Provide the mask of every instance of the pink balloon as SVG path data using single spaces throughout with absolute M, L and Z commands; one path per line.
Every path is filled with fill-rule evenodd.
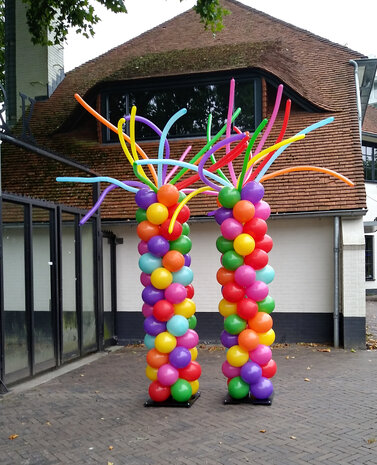
M 267 297 L 269 290 L 267 284 L 261 281 L 255 281 L 252 285 L 246 288 L 246 295 L 251 299 L 258 302 L 263 300 Z
M 250 359 L 261 366 L 268 364 L 272 357 L 272 352 L 269 346 L 263 345 L 264 344 L 259 344 L 254 350 L 249 352 Z
M 255 204 L 255 217 L 260 218 L 264 220 L 267 220 L 269 217 L 271 213 L 271 211 L 270 207 L 268 203 L 262 200 Z
M 184 301 L 183 300 L 187 297 L 187 290 L 183 284 L 177 283 L 171 283 L 165 290 L 165 299 L 172 303 L 173 304 L 177 304 Z
M 199 339 L 198 335 L 195 330 L 189 329 L 188 329 L 186 333 L 182 336 L 176 338 L 177 340 L 177 345 L 180 346 L 186 347 L 188 349 L 194 348 L 198 343 Z
M 153 315 L 153 306 L 146 304 L 145 302 L 142 307 L 142 312 L 145 318 L 147 318 Z
M 164 386 L 170 386 L 174 384 L 177 380 L 179 376 L 179 371 L 170 364 L 165 364 L 160 367 L 159 368 L 157 374 L 158 381 Z
M 225 377 L 230 378 L 240 376 L 241 371 L 241 367 L 235 367 L 229 364 L 229 363 L 226 359 L 222 365 L 222 371 Z
M 147 242 L 146 242 L 142 240 L 142 241 L 139 242 L 138 247 L 138 251 L 141 256 L 149 251 L 148 248 Z
M 142 272 L 140 276 L 140 280 L 141 284 L 145 287 L 150 285 L 151 283 L 151 275 L 150 275 L 146 273 Z
M 223 236 L 223 237 L 230 240 L 234 240 L 237 236 L 243 232 L 243 225 L 235 219 L 233 218 L 229 218 L 222 222 L 220 229 Z
M 255 271 L 251 266 L 247 265 L 242 265 L 236 269 L 234 274 L 234 278 L 237 284 L 241 286 L 248 287 L 254 283 L 256 275 Z

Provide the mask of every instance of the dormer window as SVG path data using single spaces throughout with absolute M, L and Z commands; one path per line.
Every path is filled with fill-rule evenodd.
M 187 108 L 187 113 L 175 123 L 169 132 L 169 138 L 182 138 L 205 137 L 207 132 L 208 115 L 212 112 L 212 121 L 211 134 L 215 135 L 226 122 L 228 108 L 230 80 L 232 76 L 223 74 L 214 76 L 208 75 L 204 78 L 186 76 L 185 78 L 148 81 L 142 83 L 124 83 L 110 86 L 108 90 L 103 92 L 101 100 L 103 113 L 109 121 L 116 125 L 119 119 L 130 114 L 133 105 L 137 106 L 137 115 L 142 116 L 150 120 L 162 130 L 170 117 L 183 108 Z M 242 130 L 253 131 L 261 118 L 261 86 L 260 79 L 254 75 L 247 75 L 235 76 L 236 81 L 235 100 L 234 108 L 240 107 L 242 111 L 235 121 L 235 125 Z M 157 140 L 159 136 L 146 124 L 136 123 L 136 139 L 140 141 Z M 104 143 L 119 142 L 116 134 L 105 128 L 102 135 Z M 129 135 L 129 125 L 126 124 L 125 130 Z

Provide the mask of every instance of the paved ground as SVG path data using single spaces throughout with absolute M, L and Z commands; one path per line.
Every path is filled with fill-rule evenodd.
M 353 352 L 333 349 L 329 352 L 322 352 L 322 347 L 293 346 L 274 348 L 274 357 L 279 367 L 274 382 L 276 392 L 272 407 L 245 405 L 223 405 L 222 400 L 226 390 L 220 367 L 225 355 L 222 350 L 201 349 L 199 356 L 203 369 L 200 398 L 190 409 L 160 408 L 144 408 L 148 383 L 144 375 L 146 349 L 132 347 L 108 354 L 94 362 L 27 391 L 4 396 L 0 402 L 0 465 L 110 464 L 119 465 L 168 465 L 172 464 L 197 465 L 232 464 L 279 465 L 314 464 L 338 465 L 343 464 L 366 465 L 377 464 L 377 351 L 361 351 Z M 14 440 L 8 439 L 12 435 L 19 435 Z

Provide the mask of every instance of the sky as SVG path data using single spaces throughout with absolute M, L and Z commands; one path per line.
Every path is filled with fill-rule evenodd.
M 377 57 L 377 0 L 365 0 L 361 3 L 343 0 L 318 0 L 314 1 L 296 0 L 241 0 L 245 4 L 340 44 L 362 53 L 372 58 Z M 191 8 L 196 2 L 192 0 L 126 0 L 125 3 L 129 14 L 115 14 L 93 1 L 97 15 L 101 17 L 101 22 L 95 26 L 95 38 L 86 39 L 70 31 L 65 49 L 65 68 L 66 72 L 89 60 L 94 58 L 181 13 Z

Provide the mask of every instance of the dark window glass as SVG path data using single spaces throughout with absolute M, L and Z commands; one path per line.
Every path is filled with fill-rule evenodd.
M 376 164 L 377 158 L 377 145 L 372 144 L 364 143 L 362 147 L 362 155 L 364 167 L 364 176 L 366 181 L 377 181 L 377 168 Z
M 119 119 L 129 114 L 133 105 L 137 106 L 137 115 L 147 118 L 162 130 L 171 116 L 183 108 L 187 108 L 187 113 L 175 122 L 169 131 L 169 138 L 177 138 L 206 136 L 208 116 L 212 113 L 212 121 L 211 134 L 215 135 L 226 122 L 229 97 L 229 79 L 215 83 L 201 82 L 194 84 L 190 83 L 173 85 L 169 87 L 137 88 L 130 88 L 123 91 L 111 92 L 104 94 L 106 116 L 112 124 L 117 125 Z M 250 78 L 246 80 L 237 81 L 235 91 L 235 100 L 234 109 L 240 107 L 242 111 L 235 121 L 236 126 L 242 130 L 254 131 L 256 122 L 256 98 L 255 85 L 256 79 Z M 156 133 L 146 124 L 136 123 L 136 140 L 149 140 L 158 139 Z M 105 129 L 105 141 L 114 142 L 118 140 L 118 135 Z M 128 134 L 130 129 L 127 124 L 125 129 Z
M 365 236 L 365 274 L 366 280 L 374 280 L 374 237 L 370 235 L 366 235 L 368 236 Z

